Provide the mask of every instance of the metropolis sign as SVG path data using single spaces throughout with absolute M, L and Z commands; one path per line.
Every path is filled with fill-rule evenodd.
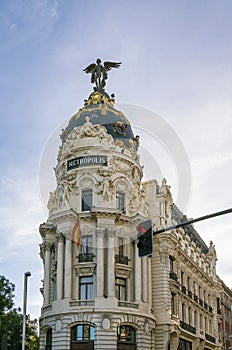
M 88 156 L 83 156 L 74 158 L 67 161 L 67 169 L 68 171 L 73 169 L 81 167 L 88 166 L 98 165 L 107 166 L 107 156 L 103 155 L 90 155 Z

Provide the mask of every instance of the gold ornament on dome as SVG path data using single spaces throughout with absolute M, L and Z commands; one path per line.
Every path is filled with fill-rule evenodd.
M 122 124 L 124 123 L 120 121 L 114 124 L 113 125 L 113 131 L 118 134 L 121 135 L 126 136 L 126 130 L 127 126 L 126 124 Z
M 95 90 L 89 97 L 87 101 L 86 99 L 84 102 L 84 107 L 87 107 L 91 105 L 98 105 L 103 106 L 104 104 L 108 105 L 107 104 L 113 107 L 114 107 L 115 101 L 114 94 L 111 95 L 111 97 L 108 96 L 99 92 L 100 91 Z

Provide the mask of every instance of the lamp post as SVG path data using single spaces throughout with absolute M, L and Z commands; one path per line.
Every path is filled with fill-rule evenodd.
M 25 344 L 26 326 L 26 315 L 27 297 L 27 280 L 31 275 L 32 274 L 28 271 L 24 273 L 24 283 L 23 300 L 23 317 L 22 334 L 22 350 L 25 350 Z

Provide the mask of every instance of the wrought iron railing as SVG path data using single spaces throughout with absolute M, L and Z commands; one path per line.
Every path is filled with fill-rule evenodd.
M 182 328 L 194 334 L 196 334 L 196 328 L 188 324 L 183 321 L 180 321 L 180 324 L 181 328 Z
M 119 263 L 121 264 L 128 265 L 128 260 L 129 262 L 128 256 L 121 255 L 119 254 L 120 255 L 115 255 L 115 263 Z
M 181 291 L 185 294 L 186 294 L 186 287 L 182 285 L 181 287 Z
M 203 300 L 201 299 L 199 299 L 199 303 L 202 307 L 203 305 Z
M 139 305 L 132 302 L 122 301 L 118 301 L 118 306 L 130 308 L 134 308 L 138 309 L 139 307 Z
M 79 263 L 84 262 L 93 262 L 94 254 L 92 253 L 82 253 L 78 255 L 78 261 Z
M 178 278 L 176 273 L 172 271 L 170 271 L 169 275 L 170 279 L 174 280 L 174 281 L 178 282 Z
M 95 304 L 95 301 L 93 300 L 75 300 L 77 301 L 73 301 L 69 302 L 70 306 L 72 307 L 87 306 L 91 306 Z
M 215 343 L 215 338 L 212 336 L 206 333 L 205 332 L 205 336 L 206 340 L 211 341 L 209 342 Z

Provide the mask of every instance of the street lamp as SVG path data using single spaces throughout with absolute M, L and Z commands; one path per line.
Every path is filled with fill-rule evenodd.
M 32 274 L 28 271 L 24 273 L 24 283 L 23 300 L 23 317 L 22 334 L 22 350 L 25 350 L 25 342 L 26 324 L 26 315 L 27 297 L 27 280 L 31 275 Z

